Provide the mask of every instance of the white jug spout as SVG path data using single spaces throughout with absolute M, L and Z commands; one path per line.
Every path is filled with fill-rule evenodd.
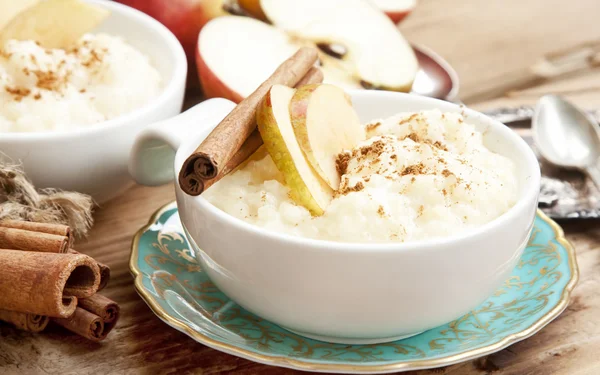
M 175 178 L 174 163 L 176 153 L 180 146 L 189 142 L 199 145 L 221 120 L 235 107 L 235 103 L 225 99 L 218 98 L 205 101 L 172 118 L 152 124 L 138 135 L 130 154 L 129 167 L 129 172 L 137 183 L 149 186 L 157 186 L 170 182 Z

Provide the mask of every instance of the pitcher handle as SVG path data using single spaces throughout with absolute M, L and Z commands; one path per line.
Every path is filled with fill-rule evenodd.
M 130 154 L 129 165 L 129 173 L 137 183 L 149 186 L 158 186 L 172 181 L 175 177 L 174 164 L 176 152 L 183 143 L 193 142 L 197 146 L 231 110 L 235 107 L 235 103 L 225 99 L 217 98 L 207 100 L 174 117 L 150 125 L 137 136 Z

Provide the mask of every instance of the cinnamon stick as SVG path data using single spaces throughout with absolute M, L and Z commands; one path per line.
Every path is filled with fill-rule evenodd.
M 0 226 L 0 248 L 4 248 L 11 249 L 29 251 L 60 253 L 64 253 L 68 249 L 69 239 L 67 236 L 46 233 Z
M 105 334 L 108 335 L 108 334 L 116 324 L 118 320 L 120 312 L 120 308 L 117 303 L 104 296 L 99 294 L 96 294 L 90 298 L 80 299 L 78 306 L 100 317 L 103 321 Z
M 27 230 L 31 231 L 64 236 L 68 238 L 69 248 L 72 244 L 72 234 L 69 226 L 60 224 L 43 223 L 27 221 L 13 220 L 4 220 L 0 222 L 0 227 L 6 228 L 10 228 Z
M 314 84 L 323 82 L 324 76 L 322 70 L 316 67 L 311 67 L 311 68 L 306 74 L 306 75 L 293 87 L 298 88 L 302 86 L 310 84 Z
M 292 87 L 300 81 L 317 60 L 319 54 L 315 48 L 303 47 L 278 67 L 273 74 L 252 93 L 238 104 L 186 160 L 179 174 L 179 182 L 183 191 L 190 195 L 199 195 L 204 189 L 204 180 L 212 179 L 219 175 L 221 171 L 242 145 L 256 127 L 255 114 L 259 104 L 272 86 L 276 84 L 282 84 Z
M 104 289 L 107 285 L 110 279 L 110 268 L 106 265 L 102 263 L 98 262 L 95 263 L 99 266 L 100 274 L 100 282 L 97 291 L 100 291 Z
M 237 151 L 231 159 L 222 170 L 220 174 L 215 178 L 201 182 L 203 183 L 202 191 L 207 189 L 220 180 L 236 168 L 253 154 L 263 143 L 262 138 L 258 130 L 252 131 L 252 133 L 244 143 L 241 148 Z
M 252 155 L 263 143 L 262 137 L 261 136 L 257 129 L 255 129 L 237 152 L 233 156 L 225 166 L 216 178 L 208 180 L 202 181 L 203 185 L 201 191 L 206 190 L 225 176 L 234 170 Z M 311 67 L 304 77 L 296 84 L 296 88 L 303 86 L 303 85 L 321 83 L 323 80 L 323 73 L 319 68 Z
M 4 310 L 0 310 L 0 320 L 7 322 L 13 325 L 19 329 L 30 332 L 37 333 L 43 331 L 46 327 L 50 319 L 46 316 L 12 311 Z
M 100 317 L 80 307 L 77 307 L 74 313 L 67 318 L 53 318 L 52 321 L 68 330 L 92 341 L 102 341 L 106 336 L 104 325 L 104 323 Z
M 99 268 L 100 272 L 100 281 L 97 292 L 98 291 L 100 291 L 106 287 L 110 279 L 110 267 L 103 263 L 94 260 Z M 72 254 L 82 254 L 77 251 L 73 249 L 68 249 L 67 253 Z
M 96 262 L 90 257 L 80 254 L 58 254 L 2 249 L 0 253 L 0 309 L 56 317 L 68 317 L 76 310 L 77 298 L 84 298 L 89 297 L 96 293 L 100 280 L 100 273 Z

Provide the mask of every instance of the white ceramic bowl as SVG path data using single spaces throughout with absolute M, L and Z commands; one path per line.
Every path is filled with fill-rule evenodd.
M 249 224 L 225 213 L 202 198 L 188 196 L 176 185 L 176 191 L 179 213 L 204 270 L 221 290 L 238 303 L 253 313 L 303 335 L 328 341 L 348 343 L 362 343 L 386 341 L 418 333 L 460 317 L 489 297 L 497 287 L 507 279 L 527 243 L 536 212 L 540 180 L 540 170 L 534 154 L 523 140 L 504 125 L 477 112 L 449 103 L 420 96 L 378 91 L 356 91 L 351 93 L 354 105 L 362 121 L 387 117 L 399 112 L 435 109 L 451 112 L 464 112 L 466 119 L 484 133 L 486 147 L 513 160 L 517 166 L 520 190 L 517 204 L 500 217 L 474 230 L 447 238 L 408 243 L 370 244 L 349 244 L 302 238 L 269 231 Z M 187 157 L 219 120 L 233 108 L 233 103 L 220 99 L 214 99 L 198 105 L 182 115 L 152 127 L 142 134 L 134 146 L 130 170 L 138 182 L 155 185 L 172 178 Z M 203 127 L 193 135 L 192 128 L 199 125 Z M 175 156 L 174 167 L 170 164 Z
M 184 51 L 174 35 L 165 27 L 157 21 L 141 12 L 115 2 L 98 0 L 86 0 L 89 2 L 111 10 L 111 16 L 94 31 L 104 32 L 124 37 L 126 41 L 148 56 L 163 78 L 163 90 L 161 94 L 143 107 L 115 119 L 69 131 L 24 133 L 0 133 L 0 152 L 6 159 L 22 163 L 27 174 L 38 188 L 50 187 L 89 193 L 99 204 L 123 192 L 133 182 L 127 171 L 127 163 L 131 147 L 137 134 L 148 125 L 160 120 L 174 116 L 180 112 L 183 100 L 187 70 L 187 63 Z

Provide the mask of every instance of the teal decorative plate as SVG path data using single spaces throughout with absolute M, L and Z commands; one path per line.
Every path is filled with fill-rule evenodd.
M 148 224 L 137 233 L 133 241 L 130 266 L 138 293 L 163 321 L 199 342 L 215 349 L 262 363 L 305 370 L 352 373 L 382 373 L 443 366 L 475 358 L 495 352 L 536 333 L 560 314 L 567 306 L 571 292 L 578 279 L 578 270 L 573 248 L 565 239 L 561 228 L 542 213 L 538 213 L 529 243 L 511 277 L 482 305 L 461 318 L 413 337 L 385 344 L 363 345 L 332 344 L 308 339 L 285 330 L 246 311 L 218 290 L 204 273 L 185 239 L 175 203 L 171 203 L 155 213 Z

